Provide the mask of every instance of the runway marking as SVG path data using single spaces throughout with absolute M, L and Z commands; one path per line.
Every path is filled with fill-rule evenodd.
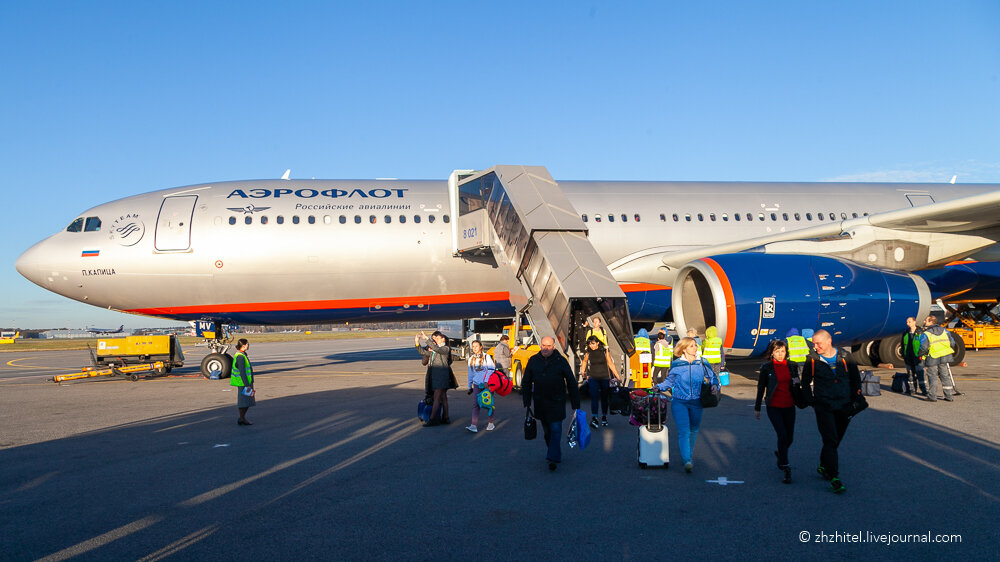
M 163 516 L 158 514 L 148 516 L 119 527 L 90 539 L 81 542 L 40 559 L 40 561 L 59 561 L 71 558 L 98 548 L 129 535 L 142 530 L 163 520 Z
M 26 360 L 30 357 L 23 357 L 21 358 L 15 359 L 7 362 L 6 365 L 8 366 L 20 368 L 43 369 L 48 370 L 63 370 L 70 369 L 73 367 L 57 367 L 45 366 L 23 365 L 19 365 L 15 364 L 16 362 Z
M 215 444 L 213 448 L 228 447 L 231 445 L 228 443 L 224 443 L 226 444 Z

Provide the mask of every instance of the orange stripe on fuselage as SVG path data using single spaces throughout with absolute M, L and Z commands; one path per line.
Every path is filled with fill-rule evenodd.
M 730 282 L 724 271 L 718 263 L 710 258 L 702 258 L 703 261 L 711 267 L 719 279 L 723 289 L 726 302 L 727 334 L 723 343 L 724 347 L 731 348 L 735 339 L 736 329 L 736 313 L 734 296 Z
M 624 283 L 619 285 L 623 292 L 627 293 L 631 292 L 652 291 L 670 290 L 673 289 L 669 286 L 647 283 Z

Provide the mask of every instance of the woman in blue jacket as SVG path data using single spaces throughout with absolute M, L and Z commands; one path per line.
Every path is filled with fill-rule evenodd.
M 677 429 L 680 452 L 687 473 L 691 473 L 693 469 L 692 457 L 698 431 L 700 426 L 703 410 L 700 399 L 702 381 L 710 382 L 716 391 L 719 387 L 719 379 L 710 365 L 698 356 L 698 344 L 693 338 L 684 337 L 674 346 L 675 359 L 672 363 L 665 381 L 655 386 L 662 391 L 670 390 L 672 397 L 671 410 Z

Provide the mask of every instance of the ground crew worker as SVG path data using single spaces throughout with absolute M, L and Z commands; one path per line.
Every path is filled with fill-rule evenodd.
M 912 394 L 916 394 L 918 389 L 925 398 L 928 394 L 924 379 L 924 359 L 919 354 L 921 346 L 921 341 L 924 330 L 917 323 L 915 317 L 908 317 L 906 321 L 907 329 L 901 336 L 901 347 L 908 378 L 912 377 Z M 908 379 L 905 394 L 911 394 L 911 386 Z
M 705 359 L 711 366 L 714 372 L 718 374 L 725 365 L 724 354 L 722 350 L 723 342 L 721 338 L 717 336 L 717 328 L 714 326 L 709 326 L 706 330 L 706 337 L 704 342 L 701 347 L 701 357 Z
M 641 328 L 634 339 L 635 349 L 635 357 L 638 361 L 638 368 L 634 376 L 635 388 L 649 388 L 651 385 L 651 368 L 652 364 L 651 343 L 648 333 L 645 328 Z
M 653 373 L 654 384 L 658 384 L 664 381 L 669 371 L 673 354 L 673 346 L 667 340 L 665 331 L 661 329 L 657 336 L 657 341 L 653 347 Z
M 606 330 L 602 327 L 600 318 L 594 317 L 591 321 L 593 327 L 588 331 L 585 339 L 588 339 L 592 336 L 597 337 L 604 347 L 607 347 L 608 343 Z
M 936 320 L 933 316 L 929 316 L 924 320 L 925 331 L 921 338 L 921 344 L 919 355 L 925 357 L 924 364 L 924 371 L 927 379 L 928 393 L 926 400 L 933 402 L 937 401 L 938 380 L 940 380 L 945 402 L 953 400 L 954 385 L 948 364 L 953 361 L 955 343 L 951 333 L 941 326 L 937 325 Z
M 786 334 L 786 339 L 788 351 L 788 361 L 799 364 L 804 363 L 810 351 L 808 344 L 805 338 L 799 334 L 797 328 L 792 327 Z
M 230 382 L 231 386 L 237 387 L 237 403 L 239 415 L 238 425 L 253 425 L 245 416 L 249 407 L 255 406 L 255 401 L 252 370 L 249 359 L 246 354 L 249 345 L 247 339 L 240 339 L 237 343 L 237 352 L 234 357 L 231 369 Z

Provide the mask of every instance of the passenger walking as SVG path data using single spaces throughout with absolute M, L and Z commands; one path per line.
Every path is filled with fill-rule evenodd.
M 447 390 L 458 386 L 453 383 L 454 375 L 450 367 L 451 359 L 450 349 L 447 343 L 447 337 L 439 331 L 435 331 L 429 339 L 423 331 L 415 337 L 415 344 L 420 354 L 425 358 L 424 363 L 427 367 L 425 379 L 425 390 L 434 397 L 429 420 L 423 425 L 427 427 L 450 423 L 447 395 Z
M 249 408 L 255 406 L 255 391 L 251 364 L 247 355 L 249 344 L 247 339 L 239 339 L 236 347 L 237 351 L 232 363 L 230 381 L 231 386 L 237 387 L 238 425 L 245 426 L 253 425 L 245 417 Z
M 924 320 L 925 330 L 921 338 L 920 356 L 924 357 L 924 369 L 927 379 L 928 392 L 926 401 L 936 402 L 939 383 L 943 392 L 945 401 L 953 401 L 954 385 L 949 366 L 953 359 L 954 349 L 956 345 L 952 334 L 943 327 L 937 324 L 936 317 L 929 316 Z
M 709 364 L 698 356 L 698 344 L 693 338 L 684 337 L 673 347 L 675 356 L 665 381 L 655 386 L 662 391 L 670 391 L 672 396 L 671 412 L 677 428 L 679 448 L 686 472 L 691 473 L 693 469 L 693 453 L 702 417 L 703 409 L 700 398 L 702 382 L 709 382 L 714 390 L 718 390 L 720 386 L 718 377 Z
M 788 450 L 793 440 L 796 413 L 791 389 L 793 383 L 799 383 L 799 364 L 788 359 L 788 346 L 783 340 L 773 340 L 764 355 L 768 360 L 761 366 L 757 387 L 757 393 L 754 408 L 755 419 L 759 420 L 762 401 L 766 403 L 768 417 L 777 435 L 777 449 L 773 452 L 777 458 L 777 467 L 784 472 L 783 483 L 791 483 L 791 472 L 788 455 Z
M 490 375 L 497 369 L 493 357 L 483 352 L 482 343 L 478 340 L 472 342 L 471 347 L 472 354 L 468 360 L 468 394 L 476 395 L 471 416 L 471 425 L 465 429 L 473 433 L 478 432 L 478 421 L 481 408 L 479 394 L 488 389 L 487 382 Z M 490 431 L 495 429 L 494 421 L 495 407 L 492 398 L 488 410 L 489 419 L 485 430 Z
M 716 326 L 709 326 L 706 330 L 706 337 L 701 346 L 701 357 L 707 361 L 717 375 L 725 365 L 725 355 L 723 349 L 723 340 L 718 336 L 718 332 Z
M 505 334 L 501 336 L 499 343 L 494 347 L 493 358 L 497 369 L 509 376 L 512 363 L 512 352 L 509 343 L 509 336 Z
M 686 332 L 686 337 L 693 339 L 696 343 L 698 347 L 697 353 L 697 357 L 701 358 L 701 353 L 702 339 L 698 335 L 698 331 L 694 328 L 689 328 Z
M 523 403 L 526 408 L 531 408 L 534 403 L 534 416 L 542 424 L 547 451 L 546 459 L 549 470 L 556 471 L 556 465 L 561 462 L 562 423 L 566 416 L 566 401 L 568 397 L 574 411 L 580 409 L 580 400 L 579 389 L 569 362 L 555 348 L 555 342 L 552 337 L 546 336 L 541 339 L 539 352 L 529 359 L 525 368 L 522 383 Z
M 810 351 L 808 343 L 804 337 L 800 335 L 798 330 L 794 327 L 789 329 L 786 334 L 787 352 L 787 357 L 788 361 L 795 363 L 801 366 L 805 361 Z
M 657 335 L 657 340 L 653 347 L 653 365 L 652 375 L 654 384 L 658 384 L 664 381 L 669 371 L 673 354 L 673 347 L 667 339 L 666 331 L 661 329 Z
M 591 336 L 588 340 L 588 347 L 581 364 L 580 375 L 588 381 L 592 405 L 591 409 L 592 413 L 590 424 L 594 429 L 600 426 L 608 426 L 607 416 L 609 409 L 611 376 L 620 381 L 619 375 L 608 348 L 600 346 L 600 342 L 596 336 Z M 602 416 L 599 423 L 597 418 L 599 404 L 600 405 Z
M 812 338 L 815 348 L 803 365 L 802 376 L 803 387 L 807 388 L 812 384 L 813 408 L 816 416 L 818 429 L 823 443 L 817 472 L 831 483 L 831 490 L 835 493 L 842 493 L 846 489 L 839 477 L 838 448 L 845 434 L 850 420 L 849 411 L 854 400 L 861 395 L 861 385 L 858 367 L 851 355 L 835 348 L 829 333 L 823 329 L 815 331 Z
M 588 342 L 590 337 L 595 336 L 601 342 L 602 346 L 607 347 L 608 343 L 607 331 L 602 327 L 602 323 L 600 317 L 595 317 L 591 319 L 591 321 L 593 327 L 588 331 L 586 337 Z
M 924 329 L 918 325 L 914 317 L 906 318 L 907 330 L 903 332 L 901 342 L 901 350 L 906 367 L 907 381 L 905 388 L 905 394 L 911 394 L 916 394 L 919 386 L 920 393 L 924 396 L 928 395 L 924 379 L 924 358 L 920 354 L 921 343 Z

